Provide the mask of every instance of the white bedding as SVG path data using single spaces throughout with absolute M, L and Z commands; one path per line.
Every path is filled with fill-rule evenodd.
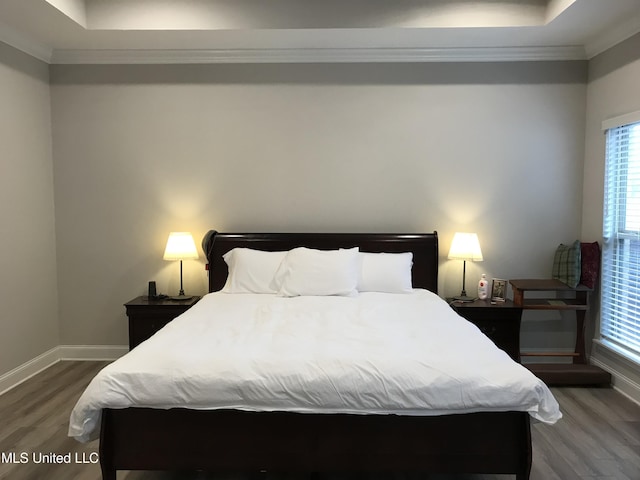
M 71 413 L 69 435 L 84 441 L 97 437 L 101 408 L 151 407 L 158 408 L 186 407 L 196 409 L 233 409 L 327 413 L 434 415 L 484 411 L 525 411 L 542 422 L 553 423 L 562 417 L 557 402 L 544 383 L 498 348 L 472 324 L 461 318 L 441 299 L 431 292 L 417 289 L 407 294 L 363 293 L 353 297 L 306 297 L 284 298 L 273 295 L 211 293 L 144 343 L 105 368 L 92 380 Z

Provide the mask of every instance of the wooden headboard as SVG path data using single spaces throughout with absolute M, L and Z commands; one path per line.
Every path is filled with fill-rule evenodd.
M 228 269 L 222 255 L 234 248 L 241 247 L 269 251 L 284 251 L 299 247 L 305 247 L 325 250 L 358 247 L 365 252 L 386 252 L 390 253 L 413 252 L 412 280 L 414 288 L 425 288 L 437 294 L 438 260 L 438 241 L 437 232 L 409 234 L 381 233 L 220 233 L 210 230 L 202 241 L 209 265 L 209 293 L 222 289 L 227 279 Z

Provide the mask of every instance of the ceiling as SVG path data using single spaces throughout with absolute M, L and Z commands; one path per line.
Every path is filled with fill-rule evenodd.
M 254 0 L 1 0 L 0 5 L 0 40 L 51 64 L 91 63 L 340 62 L 483 61 L 588 59 L 640 31 L 640 0 Z

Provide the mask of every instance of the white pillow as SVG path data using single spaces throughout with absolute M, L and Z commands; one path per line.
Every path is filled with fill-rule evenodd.
M 412 278 L 411 274 L 413 254 L 411 252 L 401 253 L 370 253 L 360 252 L 359 256 L 361 265 L 357 288 L 358 292 L 408 293 L 412 291 Z
M 346 296 L 358 294 L 356 289 L 359 269 L 358 248 L 324 251 L 300 247 L 290 250 L 279 267 L 274 278 L 274 286 L 278 291 L 278 295 L 287 297 L 307 295 L 319 296 L 332 295 L 341 295 Z
M 256 293 L 260 294 L 265 293 L 275 294 L 278 291 L 272 287 L 272 282 L 275 274 L 287 253 L 286 251 L 272 252 L 257 250 L 246 248 L 234 248 L 222 256 L 228 266 L 229 270 L 228 278 L 221 292 L 230 293 Z

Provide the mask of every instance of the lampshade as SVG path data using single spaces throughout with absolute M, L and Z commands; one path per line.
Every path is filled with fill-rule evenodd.
M 482 261 L 483 258 L 477 234 L 471 233 L 456 232 L 453 238 L 448 256 L 449 259 L 476 261 Z
M 178 260 L 195 259 L 199 258 L 192 235 L 188 232 L 171 232 L 169 236 L 163 258 L 166 260 Z

